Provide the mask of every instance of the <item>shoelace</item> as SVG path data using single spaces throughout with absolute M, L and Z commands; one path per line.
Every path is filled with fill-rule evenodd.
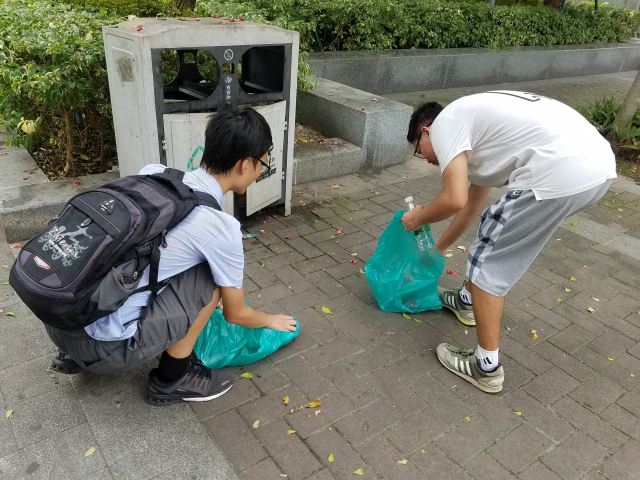
M 207 380 L 211 379 L 212 374 L 212 370 L 207 367 L 201 360 L 195 358 L 191 363 L 194 369 L 192 376 L 198 378 L 206 378 Z

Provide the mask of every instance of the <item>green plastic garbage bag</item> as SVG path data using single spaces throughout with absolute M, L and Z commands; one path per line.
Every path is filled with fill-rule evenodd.
M 194 347 L 195 354 L 206 366 L 217 369 L 227 366 L 234 366 L 250 364 L 266 357 L 288 343 L 299 334 L 300 324 L 296 316 L 297 327 L 295 332 L 283 332 L 267 328 L 252 329 L 229 323 L 225 320 L 221 309 L 216 309 L 201 333 Z
M 426 252 L 421 251 L 418 245 L 413 232 L 406 232 L 401 220 L 404 211 L 398 211 L 379 239 L 378 246 L 374 254 L 367 263 L 365 269 L 365 274 L 381 310 L 385 311 L 414 313 L 442 308 L 437 291 L 437 281 L 443 271 L 445 259 L 436 249 L 430 249 Z

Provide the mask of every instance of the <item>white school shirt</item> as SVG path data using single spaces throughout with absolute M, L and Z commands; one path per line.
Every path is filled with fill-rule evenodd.
M 602 184 L 608 179 L 616 177 L 615 157 L 607 140 L 579 113 L 572 108 L 550 98 L 528 93 L 512 91 L 497 91 L 471 95 L 454 101 L 441 112 L 433 123 L 430 133 L 432 144 L 442 172 L 453 158 L 463 152 L 467 153 L 469 181 L 480 186 L 501 187 L 508 185 L 510 190 L 532 190 L 537 200 L 557 198 L 576 194 Z
M 162 280 L 187 270 L 200 263 L 205 262 L 209 264 L 216 285 L 241 288 L 243 283 L 244 257 L 240 224 L 233 216 L 204 206 L 197 206 L 186 218 L 166 235 L 167 248 L 161 248 L 158 279 Z M 131 295 L 117 311 L 85 327 L 85 331 L 94 339 L 102 341 L 113 341 L 127 339 L 134 335 L 137 329 L 137 319 L 142 308 L 147 305 L 151 292 L 147 291 Z M 200 168 L 194 171 L 185 173 L 183 182 L 195 191 L 211 194 L 222 208 L 223 202 L 223 195 L 220 185 L 206 170 Z M 151 163 L 138 172 L 142 175 L 160 173 L 167 167 Z M 138 289 L 149 284 L 149 266 L 144 271 Z

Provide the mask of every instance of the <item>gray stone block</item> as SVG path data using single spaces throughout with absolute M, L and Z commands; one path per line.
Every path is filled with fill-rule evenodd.
M 365 168 L 366 159 L 363 148 L 343 141 L 337 138 L 328 139 L 328 143 L 334 142 L 338 144 L 331 147 L 311 143 L 296 145 L 294 153 L 294 161 L 293 184 L 297 184 L 320 180 L 330 177 L 344 175 L 357 172 Z
M 56 350 L 44 328 L 44 324 L 34 316 L 32 312 L 21 302 L 6 306 L 3 306 L 2 321 L 0 321 L 0 370 L 52 353 Z M 6 312 L 14 312 L 16 317 L 6 316 Z M 10 407 L 7 397 L 4 402 Z
M 30 446 L 20 451 L 23 472 L 28 474 L 28 479 L 63 479 L 68 480 L 88 478 L 102 478 L 97 474 L 107 466 L 89 426 L 85 423 Z M 90 455 L 84 457 L 91 447 L 97 450 Z
M 309 64 L 316 74 L 323 78 L 380 95 L 405 92 L 536 80 L 599 74 L 636 70 L 640 68 L 640 49 L 631 44 L 605 44 L 601 45 L 562 45 L 546 47 L 511 47 L 504 49 L 472 48 L 440 49 L 415 49 L 366 52 L 357 51 L 321 52 L 311 54 L 308 59 Z
M 523 51 L 512 48 L 510 54 L 504 56 L 503 71 L 501 82 L 504 83 L 530 81 L 547 79 L 552 61 L 552 57 L 547 55 L 537 55 L 536 52 Z
M 222 478 L 232 480 L 237 479 L 231 467 L 186 403 L 156 408 L 150 407 L 144 400 L 149 369 L 153 366 L 153 362 L 119 374 L 99 376 L 84 372 L 74 377 L 74 388 L 91 427 L 95 434 L 98 445 L 112 473 L 115 478 L 153 478 L 162 474 L 174 473 L 165 478 L 187 478 L 179 474 L 181 466 L 203 464 L 210 468 L 210 476 L 205 478 Z
M 41 441 L 76 426 L 86 423 L 86 418 L 69 382 L 67 385 L 51 393 L 8 406 L 14 411 L 10 419 L 19 446 L 23 448 Z
M 365 161 L 364 169 L 375 168 L 404 162 L 406 151 L 406 132 L 412 108 L 394 101 L 383 98 L 378 98 L 372 94 L 330 81 L 323 78 L 317 78 L 318 85 L 312 92 L 298 92 L 297 105 L 297 115 L 300 122 L 330 137 L 338 137 L 363 148 Z M 332 176 L 331 171 L 325 176 Z
M 37 396 L 48 394 L 59 388 L 68 384 L 67 376 L 62 374 L 50 373 L 46 371 L 50 365 L 54 354 L 48 354 L 23 363 L 21 363 L 12 367 L 0 370 L 0 387 L 6 404 L 12 405 Z
M 495 50 L 481 49 L 483 54 L 467 53 L 462 53 L 458 55 L 451 55 L 445 86 L 444 88 L 454 88 L 468 86 L 489 85 L 502 83 L 502 76 L 504 60 L 506 55 L 499 53 Z
M 64 206 L 72 197 L 80 192 L 96 188 L 119 177 L 118 172 L 110 172 L 106 173 L 86 176 L 79 180 L 80 185 L 73 185 L 75 179 L 71 178 L 52 182 L 5 188 L 0 191 L 1 199 L 6 202 L 0 204 L 0 215 L 4 224 L 7 241 L 11 243 L 24 240 L 30 238 L 46 227 L 48 221 L 60 213 Z

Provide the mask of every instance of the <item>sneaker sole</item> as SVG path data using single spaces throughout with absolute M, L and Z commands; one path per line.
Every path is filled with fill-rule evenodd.
M 475 326 L 476 322 L 475 321 L 471 322 L 466 320 L 461 316 L 460 315 L 458 311 L 452 307 L 448 305 L 443 303 L 442 305 L 454 313 L 460 322 L 468 326 Z
M 171 395 L 152 395 L 154 396 L 147 395 L 146 400 L 150 405 L 159 406 L 169 405 L 178 403 L 183 402 L 203 402 L 215 399 L 225 394 L 232 388 L 233 384 L 226 389 L 220 392 L 210 396 L 204 397 L 182 397 Z
M 464 374 L 450 367 L 441 359 L 439 355 L 437 357 L 440 362 L 446 369 L 467 381 L 481 390 L 488 393 L 499 393 L 503 388 L 502 384 L 499 388 L 493 387 L 487 387 L 482 385 L 477 382 L 474 378 Z

